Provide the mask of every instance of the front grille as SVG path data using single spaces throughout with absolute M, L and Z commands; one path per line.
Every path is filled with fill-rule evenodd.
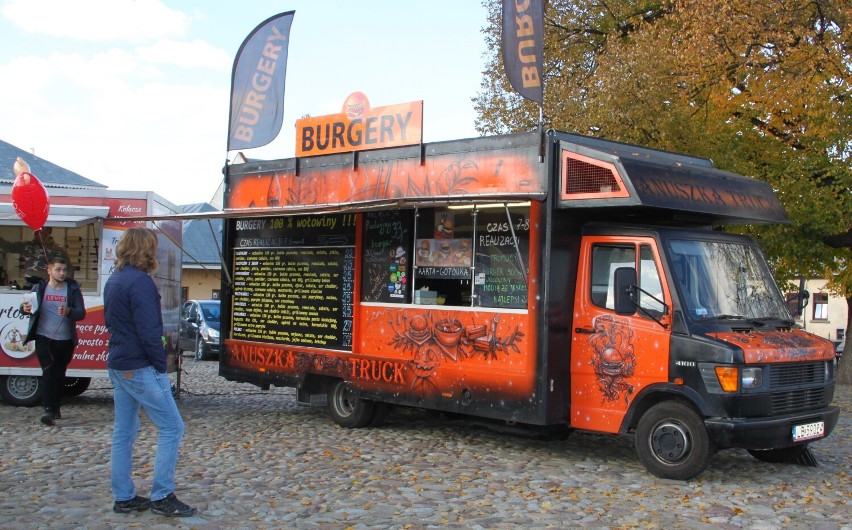
M 824 396 L 824 388 L 813 388 L 807 389 L 779 392 L 775 392 L 771 394 L 772 414 L 776 415 L 807 410 L 823 406 Z
M 769 378 L 770 390 L 776 390 L 784 388 L 806 385 L 825 384 L 825 366 L 823 361 L 817 363 L 782 365 L 769 365 Z

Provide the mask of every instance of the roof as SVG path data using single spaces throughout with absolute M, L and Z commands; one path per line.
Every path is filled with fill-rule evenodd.
M 183 221 L 183 227 L 182 242 L 184 250 L 182 254 L 182 262 L 185 267 L 198 267 L 202 265 L 217 268 L 221 267 L 221 259 L 220 255 L 222 242 L 223 219 L 189 219 Z M 219 211 L 208 203 L 195 203 L 177 207 L 181 213 L 190 214 L 197 213 L 214 212 Z
M 107 186 L 86 178 L 75 172 L 71 171 L 39 157 L 30 152 L 17 147 L 4 141 L 0 140 L 0 184 L 14 184 L 15 176 L 13 169 L 13 164 L 18 157 L 22 158 L 30 167 L 31 171 L 46 188 L 71 188 L 88 189 L 95 188 L 106 189 Z

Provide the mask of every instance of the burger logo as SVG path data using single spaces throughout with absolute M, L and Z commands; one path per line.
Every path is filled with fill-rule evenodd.
M 350 120 L 361 119 L 369 108 L 369 102 L 367 96 L 361 92 L 354 92 L 348 96 L 343 105 L 342 113 Z

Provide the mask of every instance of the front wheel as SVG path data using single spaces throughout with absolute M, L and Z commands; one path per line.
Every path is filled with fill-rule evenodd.
M 207 358 L 207 352 L 205 343 L 204 343 L 199 336 L 196 340 L 195 355 L 195 359 L 199 361 L 203 360 Z
M 784 448 L 765 450 L 755 450 L 749 449 L 748 452 L 755 458 L 763 462 L 772 463 L 794 463 L 808 448 L 808 443 Z
M 688 480 L 700 474 L 708 465 L 715 451 L 702 419 L 694 409 L 682 402 L 668 401 L 653 406 L 640 418 L 635 434 L 635 447 L 639 458 L 649 472 L 661 478 L 677 480 Z
M 6 402 L 15 406 L 34 406 L 42 403 L 44 391 L 44 386 L 41 377 L 33 376 L 9 375 L 7 376 L 0 376 L 0 397 Z
M 358 428 L 367 426 L 373 418 L 375 406 L 374 402 L 359 398 L 344 381 L 339 380 L 331 383 L 327 393 L 328 403 L 328 413 L 332 420 L 339 425 L 349 428 Z

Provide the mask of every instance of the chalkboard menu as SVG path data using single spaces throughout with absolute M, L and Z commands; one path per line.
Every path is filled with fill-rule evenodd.
M 483 307 L 526 308 L 528 299 L 527 277 L 529 246 L 529 211 L 515 209 L 511 211 L 511 223 L 504 210 L 480 211 L 478 215 L 474 262 L 476 274 L 474 278 L 474 291 L 478 305 Z
M 352 306 L 354 290 L 355 220 L 354 215 L 331 215 L 246 219 L 236 220 L 234 229 L 232 337 L 236 339 L 326 348 L 352 351 Z
M 410 259 L 411 240 L 409 227 L 412 226 L 412 211 L 393 210 L 369 212 L 364 214 L 363 244 L 362 259 L 363 271 L 361 283 L 361 297 L 363 301 L 372 301 L 396 303 L 406 303 L 410 297 L 409 292 L 411 266 Z

